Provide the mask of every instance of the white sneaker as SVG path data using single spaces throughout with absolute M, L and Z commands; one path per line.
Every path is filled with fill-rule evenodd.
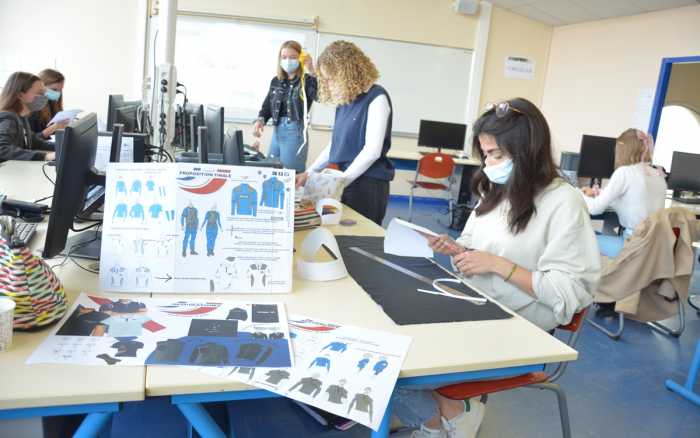
M 446 433 L 443 429 L 436 430 L 428 428 L 423 425 L 419 429 L 415 430 L 408 430 L 402 431 L 395 433 L 390 434 L 390 438 L 448 438 Z
M 473 399 L 469 399 L 469 403 L 470 409 L 467 411 L 450 420 L 442 418 L 443 428 L 445 429 L 447 438 L 474 438 L 476 437 L 485 413 L 485 405 L 478 400 Z

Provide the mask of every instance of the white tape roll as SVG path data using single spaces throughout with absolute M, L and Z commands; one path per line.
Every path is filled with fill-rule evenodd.
M 342 258 L 341 253 L 336 240 L 332 233 L 326 229 L 322 228 L 317 228 L 309 233 L 309 234 L 303 241 L 297 255 L 296 265 L 299 276 L 306 280 L 317 281 L 330 281 L 339 279 L 347 276 L 347 271 Z M 323 246 L 335 256 L 334 260 L 326 262 L 314 262 L 315 255 Z
M 317 213 L 321 216 L 322 225 L 336 225 L 340 222 L 342 215 L 342 204 L 338 201 L 334 199 L 330 198 L 324 198 L 317 201 L 316 205 L 316 209 Z M 323 213 L 323 208 L 327 206 L 335 209 L 336 213 L 326 214 Z

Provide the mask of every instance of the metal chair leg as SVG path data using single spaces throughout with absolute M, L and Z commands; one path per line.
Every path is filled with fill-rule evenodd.
M 658 331 L 666 335 L 677 337 L 681 335 L 685 328 L 685 315 L 684 306 L 680 297 L 676 295 L 679 311 L 679 325 L 677 329 L 673 329 L 659 322 L 647 322 L 646 324 Z
M 700 295 L 689 295 L 688 298 L 688 304 L 694 309 L 695 309 L 699 317 L 700 315 L 700 305 L 694 303 L 693 299 L 696 298 L 700 297 Z
M 530 386 L 555 392 L 557 398 L 559 411 L 562 431 L 562 436 L 565 438 L 571 438 L 571 432 L 567 401 L 565 392 L 558 384 L 548 383 L 532 384 Z
M 600 324 L 592 320 L 593 315 L 586 319 L 586 322 L 590 323 L 594 327 L 606 334 L 607 336 L 616 341 L 619 340 L 624 329 L 624 316 L 622 313 L 618 313 L 618 327 L 616 331 L 612 331 L 606 328 Z
M 408 222 L 411 222 L 412 218 L 413 204 L 414 188 L 411 188 L 410 190 L 409 201 L 409 205 Z

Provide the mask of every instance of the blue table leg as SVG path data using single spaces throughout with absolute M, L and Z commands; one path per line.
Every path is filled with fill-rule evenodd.
M 666 380 L 665 385 L 670 390 L 677 393 L 692 402 L 700 406 L 700 394 L 698 394 L 693 391 L 693 387 L 697 379 L 698 373 L 700 370 L 700 341 L 699 339 L 696 349 L 686 381 L 684 385 L 681 385 L 670 379 Z
M 86 416 L 73 436 L 75 438 L 94 438 L 99 436 L 100 432 L 110 420 L 113 414 L 111 411 L 106 413 L 91 413 Z
M 201 403 L 182 403 L 176 405 L 195 430 L 204 438 L 226 438 L 226 436 L 219 427 L 206 410 Z
M 393 395 L 389 401 L 383 418 L 378 431 L 372 431 L 371 438 L 388 438 L 390 430 L 390 421 L 392 413 Z

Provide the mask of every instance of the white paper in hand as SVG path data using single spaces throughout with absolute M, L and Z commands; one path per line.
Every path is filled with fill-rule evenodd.
M 71 121 L 76 118 L 78 114 L 82 112 L 82 110 L 75 109 L 77 110 L 66 110 L 58 112 L 54 117 L 50 120 L 49 125 L 55 123 L 59 123 L 66 120 Z
M 390 223 L 386 232 L 384 243 L 384 253 L 401 256 L 420 257 L 433 257 L 434 255 L 428 244 L 426 237 L 415 228 L 420 228 L 423 233 L 431 235 L 438 235 L 426 228 L 420 227 L 400 219 L 394 218 Z

